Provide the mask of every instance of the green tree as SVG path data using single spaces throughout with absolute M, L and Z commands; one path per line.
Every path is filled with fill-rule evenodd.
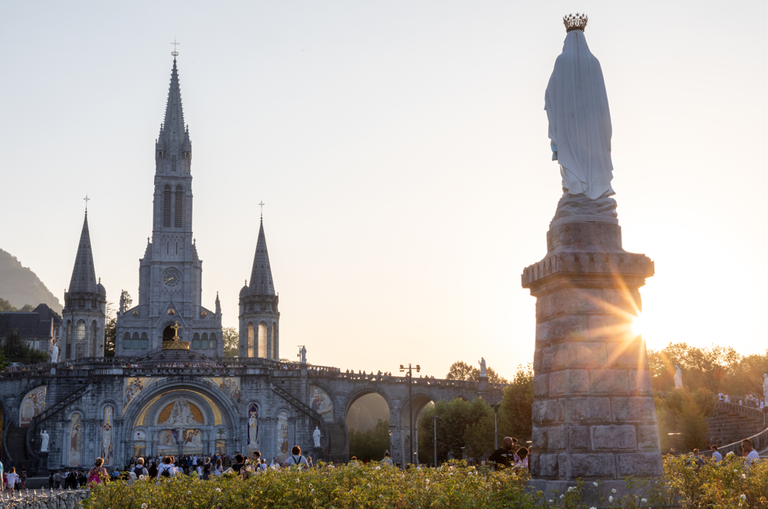
M 4 299 L 0 298 L 0 312 L 30 312 L 34 311 L 35 307 L 30 304 L 25 304 L 20 310 L 14 306 L 8 301 Z
M 438 463 L 445 461 L 450 458 L 462 458 L 462 451 L 467 457 L 480 460 L 490 453 L 493 446 L 493 409 L 486 401 L 478 397 L 471 402 L 458 398 L 448 401 L 438 401 L 434 405 L 426 407 L 420 414 L 418 422 L 418 441 L 419 461 L 423 463 L 433 463 L 435 425 L 437 436 L 437 455 Z M 433 422 L 433 415 L 438 417 L 436 423 Z
M 8 331 L 2 346 L 2 352 L 6 361 L 10 363 L 15 362 L 26 364 L 35 364 L 47 361 L 47 354 L 32 347 L 25 341 L 21 337 L 17 329 L 13 328 Z
M 451 380 L 459 380 L 478 381 L 480 377 L 480 369 L 470 365 L 462 361 L 457 361 L 450 366 L 449 371 L 445 378 Z M 508 383 L 508 381 L 496 373 L 491 367 L 487 367 L 486 374 L 489 382 L 494 383 Z
M 350 456 L 354 456 L 361 461 L 381 460 L 384 456 L 384 452 L 390 448 L 389 422 L 381 419 L 379 419 L 376 425 L 373 429 L 363 432 L 359 432 L 353 429 L 349 429 L 350 451 Z
M 116 324 L 115 307 L 113 303 L 107 301 L 106 308 L 106 314 L 104 334 L 104 357 L 114 357 L 116 353 Z
M 516 374 L 509 386 L 505 388 L 502 401 L 498 411 L 498 422 L 499 444 L 504 436 L 516 437 L 522 444 L 531 439 L 532 430 L 533 374 L 532 364 L 518 366 Z
M 657 392 L 654 397 L 656 408 L 662 451 L 673 449 L 677 452 L 685 452 L 690 451 L 694 448 L 706 448 L 708 429 L 707 417 L 714 414 L 716 407 L 716 402 L 713 394 L 705 389 L 699 389 L 692 392 L 684 388 L 680 390 L 673 390 L 666 393 Z
M 223 355 L 226 357 L 237 357 L 239 352 L 239 336 L 237 330 L 233 327 L 222 327 L 223 350 L 224 348 Z

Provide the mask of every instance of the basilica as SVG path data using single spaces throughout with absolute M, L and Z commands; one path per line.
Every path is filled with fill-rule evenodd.
M 500 401 L 503 387 L 483 379 L 472 382 L 341 372 L 336 368 L 307 365 L 305 357 L 298 363 L 280 362 L 278 295 L 275 290 L 262 220 L 249 280 L 239 293 L 239 332 L 238 357 L 224 357 L 219 295 L 211 308 L 202 304 L 202 266 L 193 235 L 192 150 L 189 128 L 184 121 L 177 64 L 175 53 L 165 114 L 156 144 L 152 232 L 140 262 L 138 303 L 131 307 L 121 295 L 116 322 L 115 357 L 105 357 L 106 288 L 97 279 L 86 212 L 60 325 L 49 346 L 51 362 L 28 371 L 0 373 L 0 399 L 3 462 L 39 473 L 61 468 L 86 468 L 101 456 L 109 467 L 123 467 L 138 455 L 204 455 L 261 452 L 264 458 L 283 461 L 295 444 L 318 459 L 345 461 L 350 456 L 346 412 L 359 397 L 373 393 L 381 395 L 389 406 L 392 459 L 398 462 L 410 462 L 417 439 L 408 419 L 431 401 L 481 395 L 492 403 Z

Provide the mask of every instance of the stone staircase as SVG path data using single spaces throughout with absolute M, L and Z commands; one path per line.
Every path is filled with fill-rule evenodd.
M 711 443 L 722 445 L 728 444 L 756 434 L 766 429 L 766 418 L 763 412 L 754 408 L 730 403 L 718 402 L 715 414 L 708 418 L 709 429 L 708 434 Z

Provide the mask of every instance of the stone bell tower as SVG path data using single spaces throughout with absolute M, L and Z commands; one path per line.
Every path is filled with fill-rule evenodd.
M 547 234 L 547 255 L 540 261 L 524 269 L 521 283 L 537 299 L 534 375 L 532 486 L 547 493 L 574 485 L 577 479 L 602 482 L 604 489 L 624 489 L 624 477 L 657 477 L 663 475 L 657 424 L 645 343 L 632 329 L 632 322 L 642 309 L 639 290 L 654 273 L 654 264 L 647 256 L 624 251 L 613 195 L 610 150 L 611 125 L 602 75 L 598 61 L 589 52 L 584 37 L 585 15 L 565 17 L 568 34 L 547 90 L 547 106 L 554 159 L 560 163 L 564 192 Z

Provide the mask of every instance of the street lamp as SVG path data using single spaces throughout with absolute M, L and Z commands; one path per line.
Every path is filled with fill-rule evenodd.
M 436 422 L 438 418 L 439 420 L 439 416 L 436 415 L 432 417 L 433 421 L 433 425 L 434 435 L 433 439 L 434 459 L 434 466 L 436 469 L 437 465 L 437 457 L 436 442 L 437 444 L 436 437 Z
M 414 438 L 413 431 L 413 412 L 412 389 L 412 372 L 415 367 L 416 372 L 420 372 L 420 365 L 412 366 L 410 362 L 407 368 L 400 364 L 400 372 L 407 372 L 406 376 L 408 379 L 409 407 L 409 429 L 410 433 L 409 437 L 410 455 L 410 459 L 413 461 L 414 450 L 413 452 L 413 442 Z
M 497 420 L 497 416 L 499 408 L 501 403 L 496 403 L 498 404 L 492 405 L 494 412 L 494 450 L 498 450 L 498 441 Z

